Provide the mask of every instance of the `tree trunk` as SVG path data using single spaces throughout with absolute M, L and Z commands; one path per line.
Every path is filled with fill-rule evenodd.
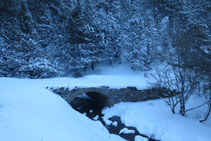
M 94 62 L 92 60 L 91 65 L 91 69 L 94 70 Z
M 180 112 L 179 113 L 183 116 L 185 116 L 185 111 L 186 113 L 185 107 L 185 103 L 184 94 L 185 93 L 181 94 L 180 99 Z
M 181 104 L 180 107 L 180 112 L 179 113 L 183 116 L 185 116 L 185 105 L 180 103 Z
M 173 115 L 174 113 L 175 115 L 175 107 L 174 107 L 171 109 Z
M 181 71 L 179 71 L 179 75 L 181 83 L 181 87 L 180 102 L 180 112 L 179 113 L 183 116 L 185 116 L 186 109 L 185 108 L 185 72 L 186 74 L 185 70 L 186 71 L 183 67 Z

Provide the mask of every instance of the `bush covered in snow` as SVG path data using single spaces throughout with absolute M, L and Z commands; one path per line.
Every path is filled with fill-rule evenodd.
M 61 75 L 53 66 L 48 60 L 40 58 L 38 58 L 34 60 L 31 60 L 28 64 L 21 66 L 19 70 L 18 69 L 19 73 L 23 76 L 26 76 L 30 78 L 44 78 L 55 77 Z

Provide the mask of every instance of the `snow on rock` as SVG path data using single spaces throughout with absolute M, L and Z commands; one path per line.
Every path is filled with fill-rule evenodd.
M 72 109 L 61 97 L 44 88 L 50 84 L 56 85 L 55 84 L 59 83 L 60 85 L 64 79 L 60 78 L 56 79 L 30 80 L 26 79 L 0 78 L 0 133 L 0 140 L 5 141 L 60 141 L 68 141 L 72 140 L 81 141 L 96 141 L 100 140 L 105 141 L 111 140 L 116 141 L 124 140 L 116 135 L 109 134 L 108 130 L 98 121 L 93 121 L 81 114 Z M 66 79 L 68 83 L 70 79 Z M 63 80 L 58 82 L 58 79 Z
M 119 134 L 134 134 L 136 132 L 133 130 L 131 130 L 127 128 L 124 128 L 120 130 Z
M 136 136 L 135 139 L 135 141 L 148 141 L 148 138 L 145 138 L 141 136 Z
M 108 118 L 104 116 L 103 119 L 106 124 L 107 125 L 111 125 L 112 123 L 112 121 L 108 119 Z
M 98 120 L 99 119 L 99 115 L 98 115 L 94 117 L 93 120 Z
M 116 127 L 117 127 L 118 123 L 118 122 L 115 121 L 111 124 Z

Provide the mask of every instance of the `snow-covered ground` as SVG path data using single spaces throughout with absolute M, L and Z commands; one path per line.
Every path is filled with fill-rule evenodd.
M 93 121 L 81 114 L 75 111 L 59 96 L 46 89 L 47 86 L 60 87 L 60 86 L 73 87 L 78 86 L 82 87 L 97 86 L 109 86 L 114 88 L 118 88 L 130 86 L 135 86 L 142 90 L 150 86 L 143 73 L 138 72 L 134 73 L 122 65 L 115 69 L 105 68 L 104 71 L 96 75 L 91 75 L 81 78 L 65 78 L 43 79 L 32 80 L 30 79 L 4 78 L 0 78 L 0 140 L 5 141 L 70 141 L 74 140 L 79 141 L 111 141 L 124 140 L 118 136 L 109 134 L 106 128 L 98 121 Z M 153 101 L 135 103 L 123 103 L 117 104 L 113 107 L 104 110 L 105 118 L 115 115 L 119 115 L 127 126 L 135 126 L 141 133 L 166 141 L 184 141 L 188 140 L 193 141 L 211 141 L 211 120 L 201 123 L 198 122 L 196 117 L 191 114 L 185 118 L 178 115 L 172 115 L 162 100 L 155 100 Z M 142 137 L 136 137 L 137 140 L 142 140 Z
M 174 115 L 170 113 L 170 110 L 162 100 L 151 100 L 151 101 L 132 103 L 120 103 L 115 105 L 111 108 L 107 108 L 103 110 L 104 115 L 105 114 L 104 118 L 107 119 L 113 116 L 117 116 L 121 117 L 122 122 L 127 126 L 131 126 L 136 127 L 139 132 L 153 138 L 158 139 L 164 141 L 211 141 L 211 119 L 210 119 L 204 123 L 200 123 L 196 118 L 190 116 L 184 117 L 177 114 Z
M 92 121 L 83 115 L 73 110 L 61 97 L 56 95 L 45 89 L 45 85 L 42 85 L 42 82 L 47 80 L 38 80 L 38 82 L 25 79 L 26 80 L 0 78 L 0 84 L 0 136 L 0 140 L 3 141 L 96 141 L 100 140 L 105 141 L 111 140 L 115 141 L 122 140 L 121 138 L 115 135 L 111 135 L 103 125 L 98 121 Z

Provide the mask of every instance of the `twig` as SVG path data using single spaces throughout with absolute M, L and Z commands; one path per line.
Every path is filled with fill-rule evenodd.
M 189 112 L 190 111 L 201 107 L 207 104 L 211 103 L 211 101 L 208 101 L 200 105 L 193 108 L 191 108 L 185 111 L 185 112 Z

